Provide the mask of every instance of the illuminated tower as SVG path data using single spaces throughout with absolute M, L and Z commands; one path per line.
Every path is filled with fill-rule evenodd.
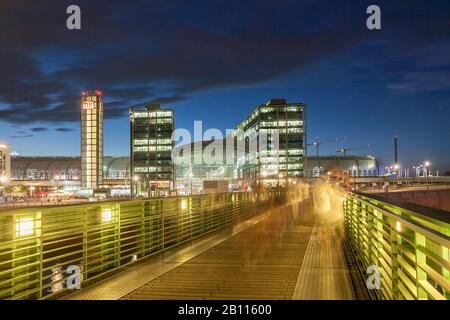
M 97 189 L 102 187 L 103 173 L 103 109 L 102 92 L 98 90 L 83 92 L 81 100 L 81 189 Z

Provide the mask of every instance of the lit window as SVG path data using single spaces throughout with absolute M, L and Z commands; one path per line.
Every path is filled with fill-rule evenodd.
M 401 232 L 402 231 L 401 228 L 401 224 L 398 220 L 396 223 L 396 230 L 397 232 Z
M 18 238 L 33 235 L 34 233 L 34 219 L 30 217 L 26 217 L 28 218 L 18 218 L 16 219 L 15 228 L 15 234 L 16 238 Z
M 112 209 L 110 208 L 104 208 L 102 212 L 102 221 L 103 223 L 112 222 Z
M 186 199 L 182 199 L 181 202 L 181 209 L 186 209 L 187 207 L 187 200 Z

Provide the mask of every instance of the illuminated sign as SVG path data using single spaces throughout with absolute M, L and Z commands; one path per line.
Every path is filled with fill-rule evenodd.
M 84 101 L 82 104 L 82 109 L 85 110 L 91 110 L 95 108 L 95 105 L 94 101 Z

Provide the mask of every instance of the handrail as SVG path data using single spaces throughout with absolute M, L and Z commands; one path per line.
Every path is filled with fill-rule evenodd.
M 376 267 L 379 272 L 380 278 L 379 286 L 368 290 L 373 299 L 431 299 L 435 300 L 450 299 L 450 265 L 449 261 L 450 245 L 450 224 L 404 208 L 390 202 L 372 198 L 368 195 L 347 193 L 344 202 L 344 220 L 346 236 L 356 260 L 360 271 L 368 279 L 373 280 L 373 274 L 367 273 Z
M 74 277 L 68 269 L 71 265 L 81 271 L 82 287 L 134 263 L 174 246 L 190 240 L 255 214 L 266 208 L 277 194 L 271 193 L 221 193 L 150 199 L 135 199 L 127 201 L 113 201 L 53 207 L 26 208 L 0 212 L 0 299 L 51 299 L 69 292 L 68 281 Z

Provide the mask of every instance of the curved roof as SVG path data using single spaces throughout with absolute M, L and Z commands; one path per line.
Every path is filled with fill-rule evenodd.
M 352 170 L 355 165 L 358 170 L 377 170 L 378 174 L 380 172 L 381 161 L 373 156 L 369 155 L 363 156 L 355 156 L 349 155 L 347 156 L 319 156 L 320 162 L 320 166 L 326 170 L 330 170 L 334 168 L 339 168 L 345 170 Z M 318 167 L 318 160 L 316 156 L 308 156 L 306 166 L 308 170 Z
M 11 158 L 11 170 L 12 176 L 17 176 L 19 172 L 24 172 L 28 170 L 45 171 L 49 173 L 57 173 L 66 172 L 70 170 L 77 171 L 81 170 L 81 157 L 36 157 L 16 156 Z M 129 157 L 105 157 L 103 161 L 104 171 L 106 176 L 113 171 L 129 171 L 130 167 L 130 161 Z
M 103 160 L 103 169 L 107 177 L 111 171 L 126 171 L 130 170 L 130 158 L 128 157 L 105 157 Z
M 65 171 L 69 169 L 80 169 L 81 163 L 80 157 L 32 157 L 16 156 L 11 158 L 11 168 L 12 172 L 25 171 L 31 169 L 39 171 L 51 171 L 58 172 Z

